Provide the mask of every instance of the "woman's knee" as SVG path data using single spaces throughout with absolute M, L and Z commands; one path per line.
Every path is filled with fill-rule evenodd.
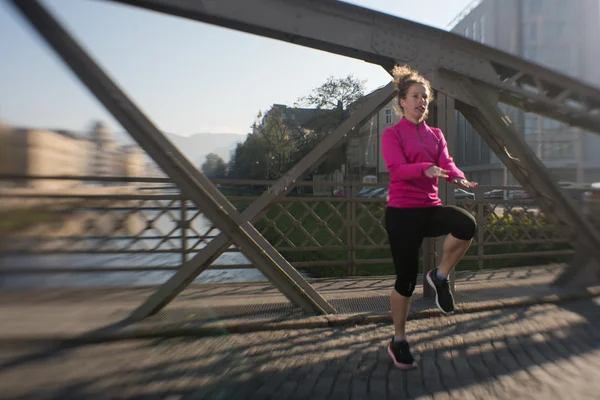
M 477 223 L 475 218 L 471 214 L 464 210 L 460 210 L 463 211 L 457 215 L 455 226 L 451 233 L 455 238 L 462 240 L 472 240 L 475 235 L 477 228 Z
M 405 297 L 411 297 L 415 289 L 419 267 L 419 255 L 420 241 L 410 241 L 408 240 L 399 246 L 392 248 L 392 254 L 396 275 L 396 280 L 394 286 L 396 292 Z
M 477 227 L 477 223 L 473 215 L 464 209 L 456 206 L 446 206 L 444 211 L 445 213 L 442 223 L 446 226 L 447 231 L 459 240 L 470 240 L 474 237 Z
M 405 297 L 412 297 L 414 290 L 415 290 L 417 277 L 415 273 L 415 275 L 410 277 L 402 276 L 397 276 L 395 283 L 394 288 L 396 292 Z

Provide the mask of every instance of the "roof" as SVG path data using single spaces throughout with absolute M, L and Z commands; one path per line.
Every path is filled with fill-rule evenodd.
M 283 104 L 273 104 L 273 109 L 277 108 L 281 110 L 285 120 L 290 121 L 299 126 L 310 129 L 315 127 L 314 125 L 319 123 L 318 117 L 335 114 L 339 112 L 338 109 L 325 109 L 309 108 L 289 107 Z M 385 88 L 385 86 L 382 86 L 365 95 L 355 102 L 349 105 L 349 109 L 359 105 Z
M 292 122 L 297 125 L 308 128 L 314 122 L 316 118 L 321 116 L 333 113 L 335 110 L 324 109 L 308 108 L 303 108 L 289 107 L 285 105 L 279 104 L 274 104 L 272 108 L 277 108 L 281 110 L 283 114 L 285 121 Z
M 300 126 L 304 126 L 308 124 L 311 120 L 319 115 L 321 115 L 323 110 L 308 108 L 303 108 L 289 107 L 285 105 L 279 104 L 274 104 L 272 108 L 277 108 L 281 110 L 285 119 L 291 121 Z

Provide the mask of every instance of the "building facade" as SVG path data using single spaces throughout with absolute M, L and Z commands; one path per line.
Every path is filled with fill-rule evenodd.
M 133 177 L 140 177 L 147 176 L 146 157 L 145 152 L 137 145 L 127 145 L 120 148 L 120 163 L 118 172 L 118 176 Z
M 102 177 L 105 176 L 118 176 L 121 169 L 120 150 L 118 143 L 114 140 L 110 131 L 101 121 L 94 123 L 91 130 L 89 139 L 94 149 L 90 161 L 90 175 Z
M 0 174 L 22 176 L 100 176 L 135 177 L 146 176 L 147 158 L 144 151 L 137 145 L 120 146 L 112 139 L 112 135 L 102 123 L 96 123 L 89 134 L 80 135 L 66 131 L 23 128 L 0 125 Z M 82 185 L 82 180 L 36 180 L 12 182 L 11 186 L 23 186 L 42 189 L 58 189 Z
M 5 164 L 5 173 L 12 175 L 49 176 L 80 176 L 85 175 L 87 168 L 87 161 L 92 147 L 88 141 L 68 133 L 37 129 L 16 128 L 11 130 L 8 145 L 9 160 Z M 17 185 L 24 185 L 34 188 L 58 189 L 78 185 L 80 181 L 58 180 L 32 180 L 27 182 L 18 182 Z
M 560 0 L 481 0 L 472 3 L 466 12 L 457 18 L 452 32 L 539 64 L 582 80 L 596 87 L 600 87 L 600 46 L 596 43 L 600 37 L 600 16 L 598 0 L 579 0 L 575 2 Z M 514 123 L 516 128 L 550 171 L 556 180 L 583 183 L 600 182 L 600 135 L 583 131 L 552 120 L 506 106 L 501 107 Z M 472 179 L 484 184 L 517 184 L 496 156 L 462 116 L 457 114 L 457 127 L 456 160 Z
M 355 181 L 359 181 L 366 176 L 376 176 L 379 182 L 385 182 L 389 180 L 389 175 L 383 157 L 381 145 L 381 139 L 384 131 L 389 127 L 399 122 L 400 116 L 395 112 L 393 104 L 395 100 L 392 100 L 379 111 L 359 129 L 357 136 L 350 139 L 348 143 L 347 152 L 347 170 L 349 179 Z M 373 95 L 382 89 L 377 89 L 366 96 L 368 97 Z

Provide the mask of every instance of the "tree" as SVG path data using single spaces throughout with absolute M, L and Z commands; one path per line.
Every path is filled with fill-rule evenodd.
M 312 91 L 312 93 L 299 99 L 296 104 L 302 104 L 306 106 L 312 106 L 318 109 L 329 110 L 334 111 L 329 113 L 321 113 L 313 122 L 314 130 L 314 134 L 308 138 L 308 142 L 302 148 L 302 153 L 307 153 L 319 143 L 346 119 L 354 109 L 359 106 L 364 96 L 366 80 L 359 80 L 352 75 L 347 75 L 345 78 L 339 78 L 329 77 L 326 82 Z M 347 142 L 344 142 L 338 147 L 330 152 L 328 158 L 320 165 L 319 170 L 325 173 L 331 173 L 340 167 L 340 165 L 345 164 L 347 160 L 346 154 Z
M 244 143 L 238 144 L 230 161 L 230 172 L 229 176 L 242 179 L 278 179 L 294 164 L 294 156 L 297 150 L 296 140 L 298 135 L 298 131 L 286 123 L 282 109 L 274 105 L 272 108 L 264 113 L 259 113 L 256 120 L 251 126 L 253 133 L 249 134 Z
M 221 179 L 225 178 L 226 174 L 226 164 L 224 160 L 218 155 L 213 153 L 209 153 L 206 157 L 206 161 L 202 164 L 201 169 L 202 171 L 207 177 L 217 179 Z
M 315 89 L 308 96 L 302 97 L 298 100 L 297 104 L 316 107 L 318 109 L 339 110 L 339 122 L 346 118 L 345 112 L 350 109 L 351 105 L 355 103 L 364 96 L 366 80 L 359 80 L 350 74 L 343 78 L 339 78 L 329 77 L 325 83 Z
M 308 110 L 274 106 L 265 112 L 259 112 L 244 143 L 238 144 L 229 163 L 229 177 L 241 179 L 278 179 L 313 148 L 345 119 L 363 96 L 365 82 L 348 75 L 344 78 L 338 79 L 332 77 L 306 97 L 300 98 L 296 104 L 302 103 L 313 108 Z M 332 172 L 346 162 L 345 145 L 330 153 L 329 159 L 320 166 L 319 170 L 325 173 Z
M 265 140 L 261 136 L 256 133 L 250 133 L 247 137 L 244 143 L 238 143 L 230 163 L 229 177 L 240 179 L 265 179 L 267 175 L 267 146 Z
M 257 126 L 257 134 L 260 135 L 265 142 L 267 151 L 266 157 L 267 167 L 267 179 L 277 179 L 282 176 L 285 172 L 291 168 L 296 150 L 296 144 L 294 140 L 294 132 L 284 121 L 282 109 L 275 106 L 265 113 L 263 119 Z

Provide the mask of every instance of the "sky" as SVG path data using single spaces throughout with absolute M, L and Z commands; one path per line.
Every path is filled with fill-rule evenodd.
M 99 0 L 44 0 L 43 2 L 99 64 L 161 130 L 186 136 L 196 133 L 233 133 L 246 134 L 259 111 L 267 110 L 273 104 L 293 105 L 298 98 L 308 94 L 331 76 L 342 77 L 349 74 L 366 81 L 367 91 L 389 83 L 389 76 L 380 66 L 271 39 Z M 54 129 L 65 129 L 81 132 L 88 131 L 93 121 L 102 120 L 113 130 L 122 130 L 119 124 L 87 90 L 38 35 L 21 17 L 7 0 L 0 0 L 0 121 L 13 125 Z M 449 23 L 473 0 L 347 0 L 351 3 L 446 30 Z

